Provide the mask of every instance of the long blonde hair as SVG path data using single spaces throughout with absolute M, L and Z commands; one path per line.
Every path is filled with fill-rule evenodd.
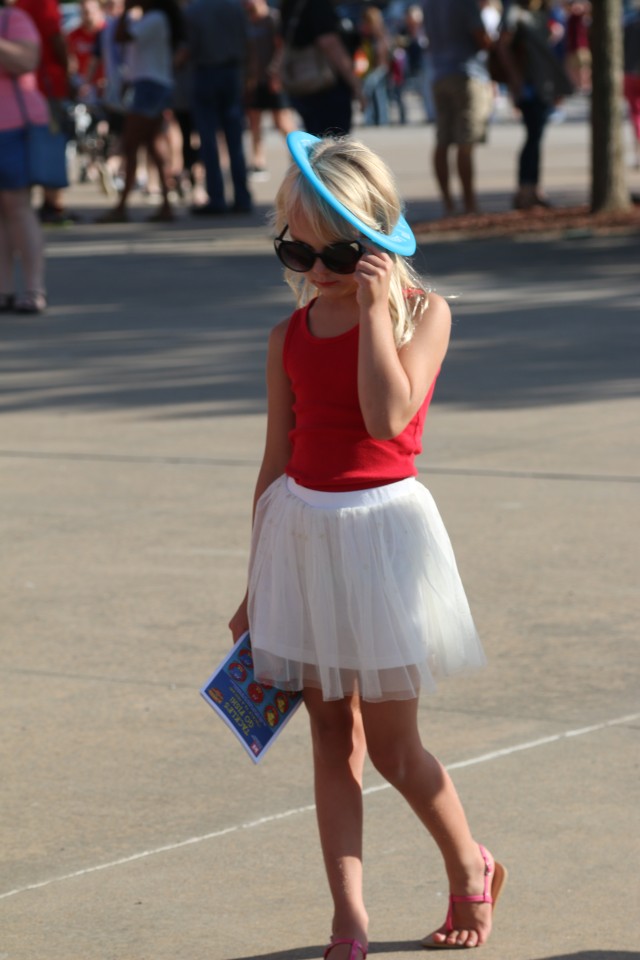
M 368 226 L 385 234 L 391 233 L 402 211 L 402 205 L 392 174 L 384 162 L 364 144 L 349 137 L 337 139 L 326 138 L 316 145 L 309 157 L 312 166 L 318 177 L 344 206 Z M 316 235 L 327 244 L 346 239 L 361 239 L 358 230 L 342 217 L 320 197 L 295 164 L 291 164 L 275 198 L 274 227 L 278 234 L 284 229 L 292 213 L 302 212 Z M 400 347 L 411 340 L 417 319 L 422 315 L 428 299 L 428 292 L 406 259 L 396 254 L 389 254 L 394 262 L 389 293 L 389 308 L 396 346 Z M 285 269 L 285 278 L 295 294 L 298 306 L 302 306 L 317 294 L 305 275 Z

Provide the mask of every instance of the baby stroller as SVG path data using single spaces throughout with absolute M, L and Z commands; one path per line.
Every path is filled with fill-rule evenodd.
M 70 134 L 67 149 L 67 162 L 70 181 L 83 184 L 98 179 L 100 166 L 107 154 L 108 127 L 104 112 L 99 105 L 85 102 L 68 102 L 67 107 L 67 128 Z

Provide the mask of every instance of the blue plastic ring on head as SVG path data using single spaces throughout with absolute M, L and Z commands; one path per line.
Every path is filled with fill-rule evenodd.
M 287 145 L 294 160 L 301 172 L 314 189 L 336 212 L 354 226 L 366 237 L 379 247 L 402 256 L 412 256 L 416 249 L 416 241 L 412 231 L 403 215 L 400 216 L 391 234 L 385 234 L 372 228 L 363 222 L 336 198 L 323 183 L 314 170 L 309 159 L 309 153 L 321 139 L 303 131 L 295 131 L 287 135 Z

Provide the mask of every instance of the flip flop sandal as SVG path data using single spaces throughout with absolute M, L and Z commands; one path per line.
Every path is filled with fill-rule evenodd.
M 343 944 L 347 944 L 351 946 L 348 960 L 358 960 L 358 950 L 361 954 L 361 960 L 366 960 L 367 954 L 367 949 L 363 946 L 361 942 L 356 939 L 337 938 L 339 939 L 333 939 L 324 952 L 324 960 L 326 960 L 332 950 L 337 946 Z
M 487 850 L 480 844 L 479 848 L 485 863 L 484 890 L 482 894 L 474 895 L 461 895 L 449 894 L 449 906 L 443 930 L 439 930 L 426 936 L 420 943 L 426 949 L 468 949 L 465 944 L 441 942 L 434 940 L 435 933 L 448 934 L 455 929 L 453 918 L 453 908 L 455 903 L 488 903 L 492 905 L 492 914 L 508 876 L 506 868 L 495 860 L 492 870 Z

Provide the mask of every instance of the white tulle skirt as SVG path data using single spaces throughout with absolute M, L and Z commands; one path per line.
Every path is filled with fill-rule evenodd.
M 366 490 L 334 494 L 309 490 L 282 476 L 265 491 L 257 504 L 249 573 L 249 621 L 256 674 L 263 681 L 291 691 L 307 686 L 321 689 L 325 700 L 339 699 L 356 691 L 367 701 L 414 698 L 421 689 L 433 690 L 437 678 L 484 666 L 484 653 L 472 619 L 447 532 L 429 491 L 414 478 Z

